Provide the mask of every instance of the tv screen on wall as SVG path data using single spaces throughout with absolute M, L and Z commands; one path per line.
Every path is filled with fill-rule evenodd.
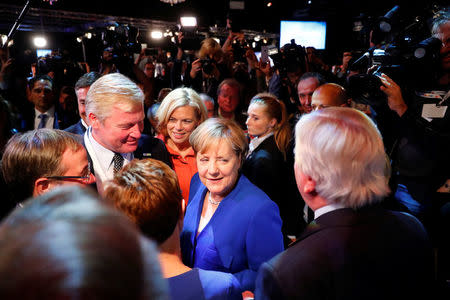
M 319 50 L 324 50 L 326 45 L 326 30 L 327 26 L 326 21 L 292 21 L 282 20 L 280 23 L 280 48 L 286 44 L 290 43 L 293 38 L 296 44 L 306 47 L 313 47 Z

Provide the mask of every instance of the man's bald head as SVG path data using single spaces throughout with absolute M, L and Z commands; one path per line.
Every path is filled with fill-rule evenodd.
M 312 96 L 311 105 L 314 110 L 332 106 L 348 106 L 348 99 L 347 94 L 344 88 L 337 84 L 331 83 L 327 83 L 318 87 L 314 92 Z

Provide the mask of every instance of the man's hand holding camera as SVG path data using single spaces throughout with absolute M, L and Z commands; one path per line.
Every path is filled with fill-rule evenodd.
M 397 113 L 401 117 L 405 112 L 408 108 L 402 96 L 401 88 L 389 77 L 383 73 L 377 77 L 379 77 L 382 83 L 380 90 L 386 94 L 389 108 Z

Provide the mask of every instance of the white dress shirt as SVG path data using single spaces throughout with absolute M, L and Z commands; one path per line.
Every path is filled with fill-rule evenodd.
M 55 111 L 55 106 L 52 106 L 50 109 L 43 113 L 39 111 L 35 108 L 34 128 L 34 129 L 38 129 L 39 124 L 41 120 L 42 119 L 38 117 L 42 114 L 46 114 L 47 116 L 45 126 L 45 128 L 53 129 L 55 127 L 53 127 L 55 119 L 54 117 Z
M 93 128 L 89 127 L 84 136 L 85 145 L 91 159 L 94 168 L 96 180 L 98 186 L 103 186 L 103 182 L 113 179 L 114 175 L 114 166 L 113 162 L 114 152 L 106 148 L 96 141 L 92 134 L 92 129 Z M 133 153 L 121 153 L 124 159 L 123 167 L 130 162 L 134 157 Z

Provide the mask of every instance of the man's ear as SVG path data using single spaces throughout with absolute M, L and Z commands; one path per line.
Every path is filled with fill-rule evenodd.
M 316 192 L 315 188 L 316 186 L 316 182 L 309 176 L 307 176 L 307 178 L 306 182 L 304 186 L 304 192 L 310 194 L 315 194 Z
M 93 128 L 97 128 L 99 124 L 100 120 L 98 119 L 96 115 L 91 112 L 91 114 L 90 112 L 88 116 L 89 122 L 89 123 Z
M 36 180 L 34 184 L 33 195 L 33 197 L 36 196 L 43 194 L 49 191 L 50 187 L 51 186 L 49 181 L 47 178 L 43 178 L 41 177 Z

